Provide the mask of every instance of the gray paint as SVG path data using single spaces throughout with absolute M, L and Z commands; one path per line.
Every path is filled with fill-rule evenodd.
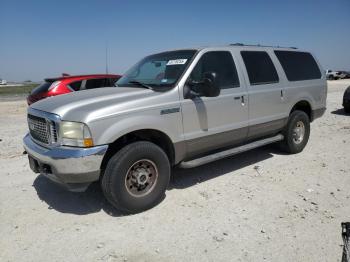
M 321 79 L 292 82 L 288 81 L 273 51 L 278 50 L 300 51 L 295 49 L 248 46 L 224 46 L 220 47 L 198 48 L 197 54 L 174 88 L 165 92 L 160 92 L 139 88 L 114 87 L 86 90 L 46 99 L 33 104 L 31 108 L 58 115 L 61 121 L 74 121 L 86 123 L 90 128 L 95 145 L 108 145 L 127 133 L 143 129 L 152 129 L 160 131 L 167 135 L 173 143 L 175 151 L 175 162 L 178 163 L 187 157 L 226 146 L 244 142 L 250 139 L 276 133 L 283 128 L 293 106 L 300 101 L 307 101 L 310 105 L 313 112 L 313 118 L 320 116 L 320 112 L 326 107 L 327 88 L 324 71 L 320 68 L 322 75 Z M 193 99 L 184 99 L 184 91 L 186 80 L 202 55 L 209 51 L 227 51 L 231 53 L 235 62 L 241 87 L 221 90 L 219 97 L 200 97 Z M 279 83 L 259 85 L 250 85 L 245 67 L 240 54 L 242 50 L 262 50 L 268 52 L 276 68 L 279 78 Z
M 278 135 L 249 143 L 241 146 L 222 151 L 204 156 L 193 160 L 181 162 L 179 166 L 182 168 L 191 168 L 206 164 L 223 158 L 244 152 L 245 152 L 252 149 L 283 140 L 284 138 L 282 134 L 278 134 Z

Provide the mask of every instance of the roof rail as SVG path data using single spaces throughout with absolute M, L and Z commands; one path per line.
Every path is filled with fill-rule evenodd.
M 244 46 L 259 47 L 267 47 L 280 48 L 284 48 L 299 49 L 296 47 L 290 47 L 274 46 L 265 45 L 255 44 L 250 44 L 236 43 L 232 43 L 234 44 L 230 44 L 230 46 Z

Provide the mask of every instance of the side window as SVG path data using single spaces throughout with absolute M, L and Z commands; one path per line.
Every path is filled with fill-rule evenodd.
M 231 53 L 227 51 L 214 51 L 206 53 L 202 56 L 193 70 L 190 76 L 191 80 L 200 82 L 203 78 L 205 72 L 215 72 L 217 75 L 217 79 L 221 89 L 233 88 L 234 87 L 239 87 L 239 81 L 237 71 Z
M 109 87 L 113 86 L 113 83 L 111 78 L 104 78 L 103 81 L 104 79 L 103 87 Z
M 116 81 L 117 83 L 118 78 L 107 78 L 106 81 L 106 86 L 110 86 L 111 87 L 115 86 Z
M 105 86 L 105 78 L 102 78 L 98 79 L 90 79 L 86 81 L 85 89 L 90 89 L 97 88 Z
M 251 85 L 260 85 L 264 84 L 277 83 L 279 79 L 276 69 L 270 57 L 267 52 L 263 51 L 241 51 L 241 54 L 246 67 L 248 73 L 249 79 Z
M 288 81 L 298 81 L 316 79 L 321 79 L 321 73 L 319 68 L 316 62 L 311 54 L 306 52 L 284 51 L 274 51 L 282 67 L 286 74 Z
M 69 84 L 69 87 L 73 89 L 74 91 L 78 91 L 80 90 L 82 81 L 75 81 L 77 82 L 73 82 Z

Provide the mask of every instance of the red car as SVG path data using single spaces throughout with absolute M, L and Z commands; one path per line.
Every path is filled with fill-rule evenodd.
M 29 105 L 39 100 L 49 97 L 68 93 L 82 90 L 103 87 L 112 87 L 117 80 L 121 77 L 120 75 L 104 74 L 96 74 L 94 75 L 80 75 L 76 76 L 64 75 L 62 77 L 52 78 L 45 79 L 45 82 L 40 85 L 33 90 L 27 98 L 27 103 Z

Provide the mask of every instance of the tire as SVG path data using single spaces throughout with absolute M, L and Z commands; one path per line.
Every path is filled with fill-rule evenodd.
M 165 152 L 158 146 L 150 142 L 144 141 L 140 141 L 127 145 L 117 152 L 109 161 L 101 181 L 102 190 L 107 200 L 117 209 L 125 213 L 137 213 L 151 208 L 158 204 L 164 197 L 170 178 L 170 165 L 169 160 Z
M 334 80 L 334 76 L 333 75 L 329 75 L 328 79 L 330 80 Z
M 305 147 L 308 141 L 310 133 L 310 120 L 307 114 L 302 111 L 296 110 L 291 113 L 289 117 L 288 123 L 283 132 L 284 139 L 281 143 L 281 149 L 286 152 L 291 154 L 295 154 L 301 152 Z
M 345 104 L 344 107 L 344 111 L 349 114 L 350 112 L 350 104 Z

